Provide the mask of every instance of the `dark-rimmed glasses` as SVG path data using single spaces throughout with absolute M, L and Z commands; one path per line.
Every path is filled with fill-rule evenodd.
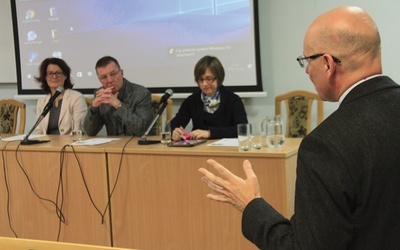
M 204 78 L 206 79 L 200 78 L 196 81 L 200 84 L 205 81 L 207 84 L 211 84 L 213 82 L 218 78 L 216 77 L 212 77 L 214 78 Z
M 109 76 L 113 81 L 115 79 L 118 74 L 121 70 L 120 68 L 118 71 L 113 71 L 108 75 L 103 75 L 98 78 L 101 82 L 106 82 Z
M 306 60 L 311 59 L 311 60 L 315 59 L 324 55 L 326 53 L 318 53 L 320 54 L 316 54 L 309 56 L 300 56 L 296 58 L 298 59 L 296 59 L 298 62 L 300 66 L 300 67 L 304 68 L 305 67 L 305 63 L 304 60 Z M 340 63 L 341 61 L 341 60 L 331 55 L 335 63 Z
M 52 78 L 55 76 L 58 77 L 62 75 L 64 75 L 64 74 L 62 71 L 58 71 L 54 72 L 50 71 L 51 72 L 47 72 L 46 75 L 47 77 Z

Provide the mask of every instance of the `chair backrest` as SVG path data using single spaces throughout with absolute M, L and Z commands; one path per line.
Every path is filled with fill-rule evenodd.
M 152 109 L 153 117 L 155 117 L 159 110 L 159 106 L 158 104 L 161 99 L 162 96 L 155 94 L 151 94 L 152 104 Z M 162 121 L 161 116 L 154 125 L 150 133 L 148 134 L 159 135 L 160 135 L 161 127 L 161 123 Z M 165 109 L 166 113 L 166 120 L 169 121 L 172 119 L 172 100 L 170 99 L 167 100 L 167 105 Z
M 281 115 L 281 106 L 282 100 L 285 104 L 286 110 L 285 125 L 286 123 L 286 137 L 303 137 L 311 132 L 311 112 L 314 100 L 317 102 L 317 118 L 316 120 L 318 125 L 323 121 L 324 117 L 323 102 L 320 98 L 317 93 L 315 93 L 303 90 L 296 90 L 275 97 L 275 115 Z
M 88 107 L 89 106 L 92 104 L 93 100 L 92 98 L 86 97 L 85 96 L 85 100 Z
M 18 101 L 14 99 L 2 99 L 0 102 L 0 121 L 2 129 L 2 133 L 6 134 L 24 134 L 26 119 L 26 107 L 25 103 Z M 19 128 L 17 133 L 17 125 L 19 123 Z

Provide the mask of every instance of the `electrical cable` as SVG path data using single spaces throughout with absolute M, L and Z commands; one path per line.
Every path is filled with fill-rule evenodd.
M 84 176 L 83 169 L 76 152 L 74 146 L 68 144 L 63 146 L 60 153 L 60 163 L 59 178 L 56 195 L 56 200 L 52 201 L 51 199 L 45 198 L 38 194 L 33 185 L 26 171 L 22 165 L 18 156 L 18 151 L 21 155 L 20 148 L 21 143 L 19 143 L 15 151 L 15 155 L 16 161 L 23 173 L 26 178 L 29 185 L 35 196 L 42 200 L 50 203 L 54 205 L 56 214 L 59 219 L 57 242 L 60 238 L 61 228 L 61 223 L 65 223 L 65 217 L 62 210 L 64 203 L 64 193 L 63 174 L 65 154 L 67 147 L 71 147 L 73 153 L 78 165 L 79 169 L 86 191 L 93 206 L 101 217 L 101 223 L 104 224 L 104 218 L 106 213 L 110 206 L 111 199 L 117 186 L 122 167 L 122 163 L 125 150 L 126 146 L 131 142 L 134 137 L 133 135 L 124 145 L 122 149 L 117 174 L 113 185 L 110 193 L 109 194 L 108 199 L 103 214 L 95 203 L 90 192 L 87 182 Z M 7 211 L 9 223 L 9 226 L 16 238 L 19 238 L 12 225 L 10 209 L 11 207 L 10 194 L 10 190 L 7 178 L 6 164 L 5 157 L 5 149 L 9 142 L 2 149 L 3 168 L 6 188 L 7 192 Z
M 33 186 L 33 185 L 27 173 L 21 163 L 18 157 L 19 148 L 21 144 L 18 144 L 18 145 L 15 151 L 15 157 L 18 165 L 22 171 L 26 178 L 30 187 L 33 192 L 39 199 L 50 203 L 54 205 L 55 207 L 57 216 L 61 222 L 65 223 L 65 218 L 61 210 L 55 202 L 47 198 L 45 198 L 39 195 Z
M 10 228 L 16 238 L 18 238 L 18 236 L 14 229 L 12 225 L 11 219 L 10 208 L 11 204 L 10 199 L 10 191 L 7 178 L 7 174 L 5 160 L 5 150 L 7 146 L 10 142 L 7 142 L 5 146 L 3 147 L 2 152 L 2 159 L 4 176 L 6 189 L 7 191 L 7 212 L 9 228 Z
M 68 145 L 66 146 L 70 146 L 72 150 L 76 160 L 77 161 L 81 176 L 86 190 L 90 200 L 93 206 L 100 215 L 102 219 L 102 223 L 104 219 L 104 216 L 101 212 L 99 208 L 96 205 L 89 190 L 86 180 L 84 176 L 82 167 L 80 162 L 77 156 L 75 149 L 73 145 Z
M 112 196 L 113 195 L 119 179 L 120 174 L 122 167 L 122 162 L 126 146 L 131 142 L 134 137 L 133 135 L 124 145 L 121 152 L 120 162 L 119 163 L 117 175 L 115 179 L 115 181 L 112 189 L 111 190 L 106 207 L 105 208 L 103 214 L 103 218 L 105 214 L 110 205 L 111 200 Z

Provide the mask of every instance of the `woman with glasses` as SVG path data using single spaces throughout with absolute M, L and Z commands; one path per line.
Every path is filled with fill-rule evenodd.
M 224 80 L 225 74 L 224 68 L 218 58 L 211 56 L 205 56 L 198 61 L 194 69 L 194 80 L 200 88 L 184 100 L 176 116 L 171 120 L 172 140 L 177 141 L 184 139 L 193 139 L 197 140 L 202 139 L 234 138 L 237 137 L 237 124 L 242 123 L 247 123 L 247 117 L 243 103 L 240 97 L 224 87 L 222 84 Z M 184 129 L 191 119 L 192 123 L 192 131 L 185 133 Z
M 41 115 L 44 109 L 52 96 L 57 92 L 57 88 L 61 87 L 65 90 L 55 98 L 52 108 L 50 110 L 35 130 L 33 134 L 58 134 L 63 135 L 72 133 L 72 128 L 81 126 L 86 115 L 87 105 L 83 95 L 79 91 L 72 90 L 73 86 L 70 76 L 71 70 L 64 60 L 57 58 L 46 58 L 41 64 L 39 68 L 39 76 L 34 79 L 40 83 L 40 87 L 47 95 L 37 100 L 37 118 Z

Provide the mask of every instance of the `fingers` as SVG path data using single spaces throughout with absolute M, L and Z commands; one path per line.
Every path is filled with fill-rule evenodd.
M 246 160 L 243 163 L 243 169 L 246 175 L 247 179 L 252 178 L 257 178 L 256 175 L 253 170 L 251 165 L 250 161 Z
M 215 175 L 209 171 L 203 168 L 199 168 L 199 172 L 203 174 L 202 181 L 204 181 L 211 189 L 215 191 L 227 195 L 225 196 L 229 196 L 228 190 L 230 190 L 230 182 L 229 180 L 233 178 L 231 177 L 236 177 L 233 174 L 220 164 L 215 161 L 211 159 L 210 159 L 206 162 L 215 169 L 216 169 L 221 176 L 221 177 Z
M 243 212 L 248 203 L 255 198 L 261 197 L 260 190 L 257 178 L 252 168 L 251 164 L 247 159 L 243 163 L 243 169 L 248 179 L 245 180 L 233 174 L 226 168 L 217 162 L 211 159 L 206 162 L 218 172 L 218 176 L 203 168 L 199 168 L 199 172 L 203 174 L 201 180 L 207 184 L 207 186 L 215 192 L 214 194 L 208 194 L 207 197 L 213 200 L 221 202 L 229 203 L 234 206 L 238 210 Z
M 224 178 L 229 181 L 230 180 L 232 180 L 232 178 L 236 178 L 237 177 L 226 168 L 217 162 L 211 159 L 207 160 L 207 162 L 210 166 L 211 166 Z M 243 163 L 243 168 L 246 175 L 247 179 L 252 178 L 257 178 L 252 168 L 250 161 L 246 160 Z
M 184 130 L 182 127 L 178 127 L 180 128 L 175 128 L 172 134 L 172 138 L 174 141 L 178 141 L 183 139 L 183 140 L 185 139 Z
M 206 182 L 208 186 L 214 189 L 218 189 L 220 190 L 224 188 L 225 182 L 223 179 L 215 175 L 209 171 L 203 168 L 201 168 L 200 167 L 199 172 L 203 174 L 205 176 L 201 179 Z M 209 159 L 207 162 L 210 161 Z M 210 184 L 211 183 L 213 184 Z
M 199 133 L 198 130 L 193 130 L 195 131 L 191 131 L 188 135 L 188 138 L 192 140 L 196 140 Z
M 210 138 L 210 132 L 207 130 L 202 130 L 198 129 L 193 131 L 192 131 L 189 136 L 191 140 L 192 139 L 195 140 L 206 139 Z
M 232 188 L 231 183 L 220 178 L 216 176 L 204 168 L 200 168 L 199 170 L 204 176 L 200 179 L 208 185 L 215 193 L 207 194 L 207 198 L 216 201 L 230 204 L 240 211 L 243 212 L 245 206 L 241 200 L 237 199 L 237 195 L 230 189 Z M 207 162 L 216 169 L 218 169 L 219 173 L 223 172 L 226 175 L 234 175 L 226 169 L 215 161 L 210 159 Z
M 113 103 L 115 104 L 116 99 L 117 101 L 117 95 L 112 93 L 112 91 L 113 87 L 108 87 L 110 88 L 100 89 L 100 90 L 96 92 L 96 97 L 97 101 L 101 104 L 109 104 Z
M 210 188 L 217 191 L 217 190 L 221 190 L 225 189 L 223 187 L 216 184 L 211 181 L 206 177 L 202 177 L 201 180 L 207 184 Z
M 207 160 L 207 162 L 210 166 L 211 166 L 224 178 L 228 180 L 228 181 L 234 177 L 236 176 L 233 174 L 227 169 L 223 166 L 217 162 L 211 159 Z M 251 165 L 250 166 L 251 168 Z
M 112 91 L 113 87 L 109 87 L 107 88 L 103 88 L 99 89 L 96 93 L 96 97 L 98 95 L 105 95 L 109 94 L 108 95 L 112 93 Z
M 205 176 L 212 176 L 216 178 L 219 178 L 217 177 L 208 171 L 203 168 L 202 168 L 198 170 L 205 175 L 201 179 L 203 182 L 207 184 L 207 186 L 218 194 L 208 194 L 207 197 L 214 200 L 224 202 L 233 203 L 232 199 L 230 198 L 229 191 L 223 187 L 215 183 Z
M 233 203 L 232 199 L 224 195 L 216 194 L 208 194 L 206 197 L 213 200 L 225 203 L 233 204 Z

